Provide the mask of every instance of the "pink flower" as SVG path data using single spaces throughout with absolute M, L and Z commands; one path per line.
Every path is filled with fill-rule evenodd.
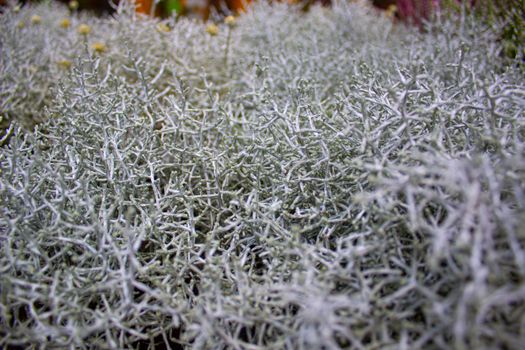
M 439 7 L 439 0 L 397 0 L 397 5 L 399 12 L 400 17 L 404 20 L 412 23 L 416 25 L 420 26 L 424 20 L 429 18 L 433 11 Z
M 397 0 L 398 13 L 402 20 L 416 25 L 421 26 L 424 20 L 429 19 L 433 12 L 439 9 L 441 5 L 441 0 Z M 475 0 L 454 0 L 459 4 L 466 2 L 471 7 L 475 6 L 477 1 Z

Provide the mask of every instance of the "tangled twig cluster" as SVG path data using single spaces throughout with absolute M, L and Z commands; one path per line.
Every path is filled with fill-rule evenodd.
M 230 29 L 221 24 L 213 37 L 206 32 L 204 24 L 183 19 L 165 23 L 139 18 L 123 3 L 115 17 L 104 19 L 74 14 L 63 27 L 55 14 L 68 17 L 66 9 L 42 4 L 0 16 L 0 109 L 3 119 L 3 146 L 0 153 L 0 346 L 95 349 L 152 349 L 189 347 L 197 349 L 471 349 L 518 348 L 525 343 L 525 89 L 521 66 L 500 55 L 502 49 L 494 33 L 468 15 L 430 24 L 425 33 L 410 31 L 358 4 L 340 2 L 333 9 L 315 8 L 303 15 L 286 6 L 257 4 Z M 82 23 L 92 28 L 83 35 L 76 30 Z M 28 23 L 32 15 L 40 15 L 40 23 Z M 93 43 L 103 43 L 105 50 L 93 50 Z M 20 126 L 37 124 L 29 131 Z

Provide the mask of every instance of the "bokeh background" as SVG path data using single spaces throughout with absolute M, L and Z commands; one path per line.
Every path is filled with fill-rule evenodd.
M 226 12 L 237 12 L 242 11 L 247 4 L 253 0 L 160 0 L 155 7 L 156 9 L 156 15 L 168 16 L 174 13 L 181 14 L 194 14 L 201 15 L 211 11 Z M 75 1 L 65 0 L 54 0 L 66 3 L 70 2 L 77 3 L 79 10 L 91 10 L 100 13 L 109 13 L 113 11 L 113 7 L 111 3 L 115 3 L 119 0 L 79 0 Z M 386 10 L 391 6 L 396 5 L 400 8 L 415 7 L 413 8 L 426 7 L 432 3 L 436 3 L 436 0 L 418 0 L 414 1 L 410 0 L 363 0 L 368 1 L 378 8 Z M 306 9 L 314 3 L 320 3 L 325 6 L 329 6 L 332 0 L 283 0 L 285 1 L 298 4 Z M 150 13 L 155 0 L 136 0 L 139 12 Z M 6 5 L 9 0 L 0 0 L 0 5 Z M 24 3 L 31 2 L 31 0 L 18 1 Z
M 499 34 L 500 40 L 504 43 L 506 55 L 513 58 L 525 56 L 525 53 L 519 51 L 520 44 L 525 42 L 525 0 L 346 0 L 352 2 L 359 2 L 371 4 L 380 11 L 384 11 L 394 21 L 407 24 L 422 29 L 424 21 L 438 11 L 445 13 L 449 11 L 473 11 L 490 26 L 503 28 Z M 159 17 L 182 16 L 191 16 L 207 20 L 214 17 L 241 14 L 253 0 L 135 0 L 137 12 Z M 102 15 L 113 12 L 119 0 L 50 0 L 68 4 L 73 11 L 92 11 Z M 262 1 L 279 1 L 293 3 L 306 12 L 314 3 L 330 7 L 332 0 L 258 0 Z M 29 2 L 36 2 L 40 0 L 0 0 L 0 13 L 3 6 L 8 6 L 17 2 L 22 5 Z

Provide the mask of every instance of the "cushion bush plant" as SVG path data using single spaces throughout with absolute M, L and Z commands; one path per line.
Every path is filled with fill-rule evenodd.
M 228 26 L 216 19 L 216 32 L 211 36 L 205 23 L 185 18 L 160 20 L 140 17 L 123 1 L 113 17 L 101 18 L 82 13 L 70 14 L 66 7 L 48 3 L 7 10 L 0 18 L 0 113 L 2 117 L 2 145 L 0 157 L 0 347 L 99 349 L 519 349 L 525 342 L 525 83 L 519 60 L 505 57 L 498 31 L 472 14 L 435 18 L 424 32 L 395 23 L 361 3 L 336 1 L 331 8 L 313 6 L 307 14 L 283 4 L 258 3 Z

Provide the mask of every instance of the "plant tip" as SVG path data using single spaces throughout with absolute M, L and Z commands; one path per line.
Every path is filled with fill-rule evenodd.
M 84 35 L 88 35 L 91 31 L 91 27 L 85 24 L 81 24 L 78 28 L 78 33 Z
M 96 42 L 91 45 L 93 46 L 91 46 L 94 51 L 98 53 L 102 53 L 106 51 L 107 49 L 106 45 L 104 43 L 100 42 Z
M 68 60 L 64 59 L 57 61 L 57 65 L 62 68 L 67 69 L 68 69 L 72 66 L 72 62 Z
M 67 18 L 65 18 L 60 21 L 60 25 L 61 27 L 66 29 L 70 27 L 71 23 L 69 19 Z
M 391 4 L 385 11 L 385 13 L 386 17 L 391 18 L 395 17 L 396 14 L 398 9 L 396 5 L 395 4 Z
M 231 16 L 227 16 L 224 20 L 224 23 L 229 26 L 231 27 L 235 25 L 236 20 L 235 17 L 230 15 Z
M 36 25 L 41 23 L 42 19 L 39 15 L 33 15 L 30 20 L 32 24 Z
M 171 29 L 167 24 L 163 23 L 159 23 L 156 28 L 158 32 L 161 32 L 166 33 L 171 31 Z
M 69 9 L 73 11 L 76 11 L 79 7 L 79 2 L 75 0 L 73 0 L 68 3 L 68 5 Z
M 209 24 L 206 28 L 206 31 L 209 35 L 214 36 L 218 35 L 219 29 L 217 25 L 212 23 L 213 24 Z

